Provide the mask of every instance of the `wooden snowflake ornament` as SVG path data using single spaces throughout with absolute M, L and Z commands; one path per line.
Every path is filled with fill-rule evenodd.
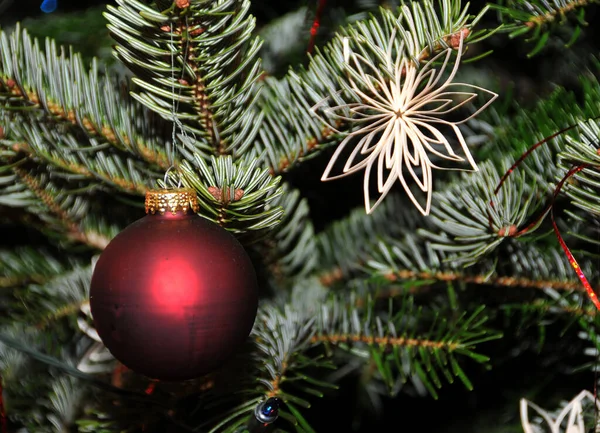
M 459 66 L 463 48 L 464 32 L 458 32 L 457 56 L 449 75 L 444 79 L 444 73 L 451 60 L 453 48 L 449 48 L 439 53 L 422 66 L 416 65 L 406 53 L 403 42 L 394 50 L 393 36 L 383 55 L 383 64 L 365 56 L 366 50 L 352 51 L 348 38 L 343 39 L 344 59 L 351 93 L 355 100 L 334 106 L 323 107 L 323 116 L 319 116 L 331 129 L 345 136 L 334 153 L 322 176 L 323 181 L 333 180 L 364 170 L 364 195 L 366 212 L 371 213 L 381 203 L 397 180 L 401 183 L 410 199 L 424 216 L 430 212 L 432 192 L 432 169 L 452 169 L 477 171 L 477 166 L 471 155 L 458 125 L 476 116 L 499 95 L 480 87 L 469 84 L 453 82 Z M 478 97 L 477 91 L 489 95 L 491 99 L 465 119 L 446 120 L 446 116 Z M 455 163 L 464 163 L 465 167 L 442 167 L 431 162 L 432 155 L 441 161 L 446 160 Z M 379 196 L 372 205 L 369 189 L 370 181 L 374 175 Z M 457 143 L 458 151 L 454 149 L 449 139 L 439 129 L 443 126 L 449 130 Z M 425 194 L 425 204 L 421 203 L 411 190 L 413 184 Z M 340 174 L 333 174 L 334 167 L 349 153 Z M 350 132 L 344 133 L 336 129 L 336 124 L 348 125 Z M 314 112 L 325 104 L 326 100 L 313 107 Z M 436 70 L 432 65 L 441 61 L 441 67 Z
M 589 418 L 594 419 L 595 415 L 594 411 L 600 410 L 600 402 L 589 391 L 584 390 L 572 400 L 559 412 L 555 418 L 548 412 L 544 410 L 531 401 L 524 399 L 521 400 L 520 404 L 521 422 L 524 433 L 585 433 L 589 431 L 592 426 L 586 426 L 584 418 L 584 405 L 591 406 L 592 410 Z M 532 423 L 529 417 L 529 407 L 541 417 L 543 429 L 541 425 Z

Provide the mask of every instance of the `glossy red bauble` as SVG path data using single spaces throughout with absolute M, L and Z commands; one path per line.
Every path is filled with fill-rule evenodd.
M 162 190 L 163 198 L 154 196 L 151 207 L 156 213 L 147 215 L 126 228 L 109 243 L 95 266 L 90 289 L 91 311 L 98 334 L 111 353 L 128 368 L 154 379 L 169 381 L 192 379 L 208 373 L 220 365 L 242 345 L 250 333 L 256 316 L 258 300 L 256 275 L 249 257 L 238 241 L 227 231 L 189 211 L 189 206 L 176 204 L 188 199 L 189 190 Z M 166 194 L 178 194 L 174 199 Z

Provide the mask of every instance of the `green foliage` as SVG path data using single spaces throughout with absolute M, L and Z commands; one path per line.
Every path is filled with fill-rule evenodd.
M 322 268 L 331 271 L 337 269 L 346 277 L 364 265 L 373 249 L 383 239 L 390 240 L 415 229 L 418 225 L 417 212 L 405 211 L 406 207 L 404 202 L 399 196 L 392 196 L 381 205 L 373 215 L 366 215 L 363 209 L 356 209 L 346 218 L 331 225 L 319 234 L 318 241 L 320 254 L 323 258 Z
M 0 250 L 0 288 L 16 288 L 22 285 L 30 283 L 43 283 L 54 276 L 59 275 L 65 272 L 67 268 L 64 262 L 58 259 L 47 251 L 31 247 L 26 247 L 22 246 L 10 250 L 6 249 Z
M 195 160 L 196 170 L 186 160 L 181 167 L 181 180 L 184 185 L 198 191 L 198 199 L 204 214 L 208 214 L 208 218 L 227 229 L 235 233 L 258 232 L 265 232 L 277 225 L 284 210 L 279 207 L 269 206 L 271 202 L 281 195 L 282 190 L 279 186 L 280 178 L 271 176 L 268 170 L 259 168 L 257 160 L 247 165 L 233 162 L 232 156 L 211 157 L 210 166 L 197 154 Z
M 585 164 L 588 168 L 574 175 L 574 181 L 567 184 L 564 193 L 572 200 L 571 204 L 594 216 L 600 216 L 600 193 L 599 189 L 600 185 L 600 155 L 598 151 L 600 148 L 600 122 L 598 119 L 580 123 L 578 128 L 579 136 L 578 138 L 567 137 L 565 140 L 567 144 L 559 155 L 560 161 L 560 166 L 565 174 L 572 166 L 580 166 Z
M 585 7 L 598 2 L 594 0 L 553 0 L 549 1 L 537 0 L 499 0 L 497 4 L 492 4 L 491 7 L 499 12 L 501 20 L 506 24 L 503 29 L 512 38 L 527 36 L 527 41 L 535 44 L 527 56 L 531 57 L 539 53 L 547 44 L 552 31 L 559 29 L 564 30 L 566 26 L 566 21 L 572 22 L 575 26 L 569 29 L 569 37 L 565 45 L 569 47 L 574 44 L 587 24 L 585 20 Z
M 85 303 L 89 303 L 89 288 L 92 272 L 90 267 L 77 267 L 67 273 L 66 272 L 43 285 L 30 285 L 25 295 L 21 298 L 24 305 L 25 310 L 21 319 L 35 326 L 40 330 L 50 325 L 54 325 L 57 320 L 68 317 L 72 327 L 76 329 L 76 323 L 75 319 Z
M 263 261 L 271 270 L 274 279 L 280 284 L 289 278 L 302 278 L 312 274 L 320 264 L 320 255 L 313 225 L 310 219 L 308 203 L 306 199 L 301 197 L 300 191 L 291 189 L 287 184 L 282 184 L 282 194 L 275 200 L 275 204 L 283 208 L 283 217 L 271 239 L 265 239 L 260 252 Z
M 496 196 L 494 193 L 502 174 L 507 172 L 510 166 L 507 161 L 497 169 L 489 162 L 479 164 L 479 172 L 474 174 L 466 174 L 456 183 L 439 192 L 434 193 L 433 200 L 440 204 L 432 209 L 432 222 L 441 233 L 437 234 L 423 231 L 432 241 L 431 248 L 453 254 L 447 259 L 457 264 L 470 265 L 476 263 L 479 257 L 488 254 L 501 243 L 521 229 L 532 214 L 539 212 L 541 197 L 534 192 L 523 174 L 510 176 Z
M 477 362 L 487 362 L 488 358 L 474 351 L 475 345 L 501 337 L 497 332 L 489 332 L 484 326 L 488 318 L 483 315 L 483 306 L 470 314 L 464 312 L 449 322 L 443 315 L 443 310 L 431 311 L 415 306 L 412 296 L 406 296 L 400 300 L 400 308 L 394 313 L 391 308 L 385 315 L 375 313 L 376 304 L 372 298 L 364 300 L 364 308 L 357 308 L 357 299 L 352 296 L 332 300 L 324 306 L 319 317 L 317 339 L 323 339 L 325 346 L 336 345 L 373 363 L 379 374 L 379 380 L 385 383 L 390 391 L 399 389 L 398 382 L 404 382 L 410 377 L 417 380 L 436 398 L 442 385 L 442 378 L 451 383 L 458 377 L 469 390 L 473 386 L 459 365 L 457 357 L 465 356 Z
M 32 215 L 30 224 L 59 242 L 68 243 L 79 242 L 95 248 L 102 249 L 118 232 L 123 226 L 106 219 L 104 215 L 92 212 L 99 207 L 90 200 L 97 192 L 92 188 L 86 187 L 79 189 L 69 190 L 58 176 L 53 178 L 58 181 L 51 180 L 52 169 L 49 173 L 37 173 L 35 169 L 30 172 L 20 169 L 14 173 L 3 177 L 0 183 L 0 204 L 14 208 L 20 208 Z
M 420 64 L 451 45 L 460 33 L 471 48 L 497 31 L 477 28 L 488 6 L 469 14 L 469 6 L 457 0 L 406 2 L 377 9 L 378 1 L 362 1 L 362 12 L 339 20 L 348 22 L 311 56 L 279 78 L 263 74 L 259 53 L 261 46 L 248 0 L 191 0 L 188 8 L 169 1 L 119 0 L 104 13 L 116 45 L 114 54 L 133 74 L 131 81 L 101 71 L 95 59 L 88 68 L 81 56 L 49 39 L 42 44 L 20 29 L 0 35 L 0 209 L 8 209 L 59 247 L 60 255 L 47 249 L 0 250 L 0 297 L 3 317 L 0 332 L 0 368 L 7 392 L 7 410 L 12 420 L 31 431 L 138 432 L 145 428 L 238 433 L 246 427 L 257 404 L 270 396 L 280 397 L 285 403 L 276 427 L 281 431 L 316 432 L 308 415 L 313 399 L 334 396 L 340 381 L 352 373 L 374 407 L 380 398 L 405 392 L 438 397 L 443 384 L 459 381 L 472 390 L 470 370 L 489 365 L 485 344 L 500 337 L 487 318 L 503 308 L 510 316 L 518 309 L 501 296 L 511 289 L 522 312 L 545 322 L 554 313 L 576 318 L 591 346 L 597 342 L 596 319 L 590 319 L 575 275 L 544 220 L 530 233 L 515 239 L 514 234 L 533 220 L 548 202 L 557 182 L 573 164 L 589 164 L 565 188 L 557 203 L 565 212 L 556 213 L 560 229 L 578 235 L 571 239 L 584 273 L 596 284 L 595 253 L 588 248 L 599 231 L 598 123 L 600 87 L 592 69 L 583 73 L 581 99 L 561 88 L 531 107 L 496 108 L 469 125 L 474 133 L 483 132 L 486 143 L 472 148 L 480 167 L 479 173 L 444 176 L 438 184 L 430 217 L 423 218 L 407 205 L 406 196 L 391 194 L 373 216 L 356 209 L 316 234 L 306 191 L 287 174 L 311 158 L 322 157 L 351 130 L 348 124 L 325 127 L 329 106 L 359 103 L 344 57 L 345 42 L 387 80 L 395 75 L 383 65 L 389 51 Z M 186 186 L 196 190 L 203 216 L 235 234 L 246 245 L 266 286 L 250 341 L 223 369 L 187 384 L 158 384 L 153 394 L 143 393 L 147 381 L 132 373 L 118 386 L 110 382 L 114 359 L 105 351 L 100 361 L 90 361 L 100 348 L 86 307 L 91 270 L 88 260 L 141 211 L 140 195 L 153 186 Z M 504 28 L 514 36 L 527 33 L 537 40 L 536 53 L 549 38 L 550 19 L 585 4 L 514 2 L 497 7 Z M 570 124 L 579 126 L 538 149 L 510 176 L 496 196 L 493 191 L 514 160 L 537 141 Z M 299 22 L 302 9 L 264 32 L 274 45 L 280 26 Z M 305 38 L 297 38 L 284 50 L 291 56 Z M 483 294 L 472 287 L 494 288 Z
M 47 40 L 43 51 L 38 43 L 18 28 L 10 36 L 0 32 L 0 102 L 6 107 L 1 116 L 6 136 L 0 143 L 6 153 L 2 160 L 6 164 L 24 152 L 49 168 L 56 168 L 77 179 L 95 180 L 130 193 L 142 193 L 157 169 L 165 164 L 165 142 L 159 133 L 161 128 L 148 112 L 126 100 L 111 78 L 99 76 L 95 60 L 89 72 L 84 69 L 81 57 L 57 48 L 54 42 Z
M 71 425 L 81 404 L 85 388 L 80 385 L 75 387 L 77 379 L 73 376 L 61 375 L 44 365 L 69 365 L 74 361 L 67 353 L 62 352 L 60 362 L 51 357 L 41 356 L 44 364 L 34 363 L 23 354 L 39 353 L 38 349 L 44 345 L 44 338 L 38 333 L 25 332 L 14 328 L 0 330 L 0 366 L 3 372 L 3 378 L 8 391 L 6 397 L 7 410 L 14 413 L 13 417 L 31 430 L 45 432 L 63 432 L 66 425 Z M 32 399 L 38 403 L 33 406 L 27 402 Z M 72 373 L 79 372 L 75 368 L 70 367 Z
M 139 102 L 169 120 L 176 120 L 183 130 L 197 136 L 198 142 L 193 144 L 192 151 L 206 155 L 213 151 L 219 154 L 242 154 L 251 144 L 261 123 L 260 116 L 254 109 L 254 101 L 257 95 L 256 82 L 260 73 L 260 63 L 256 58 L 261 42 L 252 35 L 255 20 L 248 15 L 249 1 L 222 0 L 215 2 L 211 0 L 195 1 L 182 12 L 174 4 L 160 12 L 140 2 L 119 0 L 117 8 L 109 6 L 105 15 L 109 23 L 108 27 L 118 44 L 115 49 L 117 57 L 136 74 L 133 80 L 140 87 L 131 94 Z

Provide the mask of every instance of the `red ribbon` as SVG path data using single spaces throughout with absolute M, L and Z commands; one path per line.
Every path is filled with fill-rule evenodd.
M 307 53 L 312 53 L 315 43 L 316 36 L 318 32 L 320 26 L 320 22 L 322 14 L 327 2 L 326 0 L 319 0 L 315 16 L 310 32 L 310 37 L 309 44 L 307 49 Z
M 152 380 L 148 385 L 144 392 L 148 395 L 154 394 L 153 393 L 154 391 L 158 382 L 157 380 Z
M 556 199 L 566 181 L 571 177 L 584 169 L 589 167 L 589 164 L 582 164 L 573 167 L 568 171 L 556 186 L 550 204 L 545 208 L 543 212 L 524 228 L 515 233 L 512 237 L 517 237 L 526 233 L 536 226 L 546 215 L 550 210 L 553 229 L 558 240 L 570 264 L 574 270 L 585 289 L 588 296 L 596 308 L 600 311 L 600 302 L 597 296 L 573 255 L 562 237 L 554 218 L 554 207 Z M 502 177 L 494 191 L 494 195 L 497 195 L 505 181 L 509 176 L 532 152 L 543 144 L 563 133 L 579 125 L 573 124 L 543 139 L 524 152 L 521 156 Z M 488 218 L 490 225 L 492 229 L 492 216 L 488 212 Z M 491 199 L 490 206 L 494 208 L 494 203 Z M 598 120 L 600 116 L 597 116 L 591 120 Z
M 588 296 L 596 308 L 600 311 L 600 302 L 597 296 L 573 255 L 563 239 L 560 233 L 554 217 L 554 206 L 551 207 L 551 219 L 554 231 L 560 244 L 568 259 L 568 260 L 584 287 Z M 572 176 L 588 167 L 588 164 L 581 164 L 570 169 L 557 186 L 554 193 L 552 204 L 553 204 L 565 181 Z

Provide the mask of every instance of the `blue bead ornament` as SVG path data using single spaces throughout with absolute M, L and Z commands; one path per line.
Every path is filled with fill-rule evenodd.
M 43 12 L 48 13 L 54 12 L 57 8 L 57 0 L 44 0 L 41 5 L 40 8 Z
M 259 404 L 255 409 L 255 415 L 258 421 L 265 424 L 270 424 L 274 422 L 279 416 L 279 409 L 282 403 L 280 399 L 276 397 L 273 397 Z

